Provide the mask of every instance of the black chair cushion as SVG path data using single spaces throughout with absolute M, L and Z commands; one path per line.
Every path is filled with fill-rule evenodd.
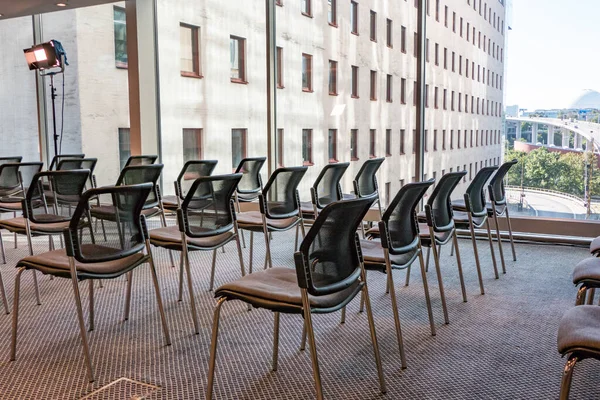
M 593 305 L 584 305 L 573 307 L 564 314 L 559 325 L 557 340 L 559 354 L 563 354 L 571 352 L 575 350 L 588 351 L 594 353 L 600 353 L 600 307 Z
M 302 313 L 302 305 L 301 290 L 298 285 L 296 273 L 294 269 L 278 267 L 252 273 L 232 282 L 225 284 L 216 290 L 215 297 L 223 297 L 242 300 L 260 308 L 264 308 L 276 311 L 291 313 Z M 319 309 L 334 309 L 348 302 L 362 289 L 362 284 L 358 280 L 355 284 L 339 292 L 323 296 L 309 296 L 310 305 L 314 312 L 319 312 Z
M 460 211 L 454 210 L 453 213 L 455 225 L 460 229 L 469 229 L 469 214 L 465 211 Z M 483 216 L 481 217 L 473 217 L 472 220 L 475 227 L 480 228 L 484 223 L 487 217 Z
M 431 247 L 431 238 L 428 226 L 423 223 L 419 223 L 419 227 L 420 235 L 421 245 L 425 247 Z M 434 232 L 434 236 L 437 244 L 445 244 L 451 237 L 453 230 L 438 232 Z
M 578 263 L 574 269 L 573 274 L 573 283 L 576 285 L 584 281 L 600 281 L 600 259 L 595 257 L 590 257 L 585 259 Z
M 171 226 L 150 230 L 150 242 L 155 246 L 175 250 L 182 251 L 182 246 L 181 233 L 179 230 L 178 226 Z M 211 249 L 222 246 L 228 242 L 234 237 L 234 233 L 230 231 L 223 233 L 223 234 L 200 238 L 195 238 L 187 237 L 187 242 L 189 250 L 194 250 Z
M 384 250 L 379 240 L 361 240 L 361 249 L 365 265 L 368 269 L 377 269 L 383 272 L 386 271 Z M 394 255 L 390 254 L 390 260 L 394 269 L 402 269 L 408 267 L 414 260 L 418 254 L 418 250 L 416 250 L 400 255 Z

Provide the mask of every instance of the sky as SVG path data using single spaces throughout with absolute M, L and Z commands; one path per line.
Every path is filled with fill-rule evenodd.
M 512 30 L 508 30 L 508 41 L 504 59 L 507 64 L 507 75 L 505 81 L 506 105 L 514 105 L 531 110 L 537 109 L 566 108 L 576 96 L 586 89 L 600 90 L 600 0 L 512 0 L 512 19 L 508 17 Z

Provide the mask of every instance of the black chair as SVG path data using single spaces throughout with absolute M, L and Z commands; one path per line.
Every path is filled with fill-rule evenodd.
M 360 198 L 371 197 L 375 198 L 379 208 L 380 216 L 383 215 L 381 202 L 380 199 L 376 174 L 382 164 L 386 159 L 382 157 L 380 158 L 375 158 L 367 160 L 361 167 L 353 182 L 354 190 L 354 194 L 343 194 L 344 199 Z M 361 224 L 361 228 L 364 238 L 365 232 L 363 224 Z
M 184 264 L 187 276 L 191 307 L 195 333 L 199 332 L 190 265 L 189 252 L 194 251 L 213 251 L 210 285 L 209 291 L 213 291 L 217 250 L 230 242 L 235 240 L 237 246 L 242 278 L 245 274 L 244 264 L 233 200 L 233 195 L 237 185 L 242 176 L 241 174 L 225 175 L 202 177 L 195 180 L 178 210 L 178 225 L 150 230 L 150 241 L 152 245 L 181 252 L 180 265 L 179 300 L 182 300 L 183 272 Z
M 89 170 L 74 170 L 70 171 L 47 171 L 37 173 L 32 179 L 22 204 L 23 217 L 0 220 L 0 229 L 5 229 L 12 233 L 27 235 L 29 254 L 33 256 L 32 236 L 49 236 L 49 249 L 54 251 L 53 235 L 61 235 L 68 226 L 70 221 L 72 208 L 66 207 L 59 207 L 56 203 L 51 206 L 48 205 L 45 199 L 42 181 L 46 180 L 50 185 L 51 190 L 54 194 L 55 198 L 63 196 L 80 199 L 89 175 Z M 34 270 L 34 282 L 37 304 L 40 304 L 39 293 L 36 276 Z M 5 260 L 4 247 L 0 234 L 0 245 Z M 89 227 L 92 236 L 91 227 Z
M 600 359 L 600 307 L 593 305 L 582 305 L 571 309 L 566 312 L 560 321 L 557 338 L 557 345 L 559 354 L 563 356 L 568 355 L 564 368 L 561 382 L 561 386 L 559 400 L 568 400 L 571 386 L 574 369 L 577 363 L 587 358 Z
M 58 155 L 54 156 L 48 169 L 48 170 L 53 171 L 51 170 L 56 170 L 61 160 L 79 158 L 85 158 L 85 154 L 60 154 L 62 155 Z
M 272 266 L 269 233 L 288 230 L 300 225 L 304 237 L 303 220 L 297 188 L 302 178 L 307 171 L 307 167 L 302 167 L 294 167 L 280 168 L 274 171 L 259 197 L 260 211 L 252 211 L 237 213 L 238 225 L 240 229 L 250 231 L 250 249 L 249 270 L 252 274 L 253 242 L 253 232 L 263 232 L 266 244 L 265 269 Z
M 0 157 L 0 165 L 6 164 L 9 163 L 18 163 L 22 162 L 22 156 L 11 156 L 7 157 Z
M 482 296 L 484 293 L 484 288 L 477 247 L 477 242 L 475 232 L 475 228 L 479 229 L 486 225 L 487 233 L 493 265 L 495 279 L 499 278 L 491 233 L 486 205 L 485 186 L 491 176 L 498 168 L 494 166 L 481 168 L 468 187 L 464 195 L 464 200 L 460 201 L 453 201 L 452 205 L 454 213 L 454 221 L 458 229 L 469 229 L 472 241 L 479 280 L 480 289 Z
M 333 202 L 342 200 L 343 196 L 340 182 L 350 163 L 337 163 L 327 164 L 321 171 L 310 190 L 311 192 L 311 202 L 302 202 L 301 207 L 304 220 L 309 219 L 314 220 L 322 209 L 329 204 Z
M 24 258 L 17 263 L 18 270 L 15 281 L 15 286 L 12 336 L 10 360 L 14 361 L 16 357 L 16 347 L 19 304 L 20 278 L 23 271 L 28 270 L 38 271 L 55 277 L 71 279 L 73 288 L 81 338 L 83 345 L 88 380 L 93 383 L 94 377 L 79 289 L 79 281 L 88 280 L 89 286 L 89 331 L 94 330 L 93 279 L 114 279 L 125 274 L 129 276 L 127 289 L 124 319 L 128 320 L 131 294 L 132 270 L 147 262 L 150 266 L 166 344 L 170 345 L 170 339 L 151 251 L 145 219 L 141 213 L 147 197 L 153 190 L 153 184 L 143 184 L 130 186 L 106 187 L 85 191 L 64 232 L 66 248 Z M 81 226 L 91 224 L 88 212 L 91 198 L 105 195 L 112 199 L 112 206 L 116 211 L 117 218 L 109 227 L 113 233 L 111 240 L 100 245 L 95 243 L 93 236 L 83 234 Z M 66 312 L 61 307 L 58 312 Z
M 585 304 L 587 296 L 587 304 L 593 304 L 596 289 L 600 287 L 600 259 L 596 257 L 590 257 L 583 260 L 576 265 L 573 272 L 573 281 L 574 285 L 578 286 L 578 290 L 575 304 L 578 305 Z
M 459 277 L 463 301 L 467 302 L 466 292 L 463 275 L 453 211 L 451 202 L 451 198 L 453 191 L 467 173 L 466 171 L 446 173 L 435 187 L 425 206 L 425 214 L 419 214 L 420 227 L 420 235 L 421 245 L 428 248 L 426 266 L 426 270 L 428 270 L 430 252 L 433 250 L 433 255 L 439 286 L 441 301 L 445 322 L 447 325 L 449 321 L 440 262 L 440 256 L 441 246 L 451 243 L 456 253 Z
M 504 179 L 511 167 L 519 162 L 515 159 L 514 160 L 503 163 L 491 179 L 488 189 L 490 201 L 486 206 L 488 213 L 488 217 L 493 217 L 495 224 L 503 273 L 506 273 L 505 261 L 504 258 L 498 218 L 499 217 L 504 215 L 506 218 L 513 257 L 513 261 L 517 261 L 514 244 L 510 216 L 509 217 L 508 203 L 506 197 L 506 193 L 504 185 Z
M 163 208 L 167 211 L 175 212 L 179 207 L 185 198 L 190 188 L 198 178 L 211 175 L 219 160 L 192 160 L 185 163 L 177 179 L 174 183 L 175 191 L 175 195 L 169 196 L 163 196 L 162 200 L 163 204 Z
M 284 268 L 273 268 L 247 275 L 240 279 L 222 286 L 214 294 L 218 300 L 214 313 L 206 399 L 212 399 L 220 312 L 224 302 L 230 300 L 241 300 L 257 308 L 264 308 L 274 312 L 273 371 L 277 370 L 280 313 L 299 314 L 304 317 L 305 329 L 308 333 L 317 398 L 322 400 L 323 396 L 311 314 L 331 313 L 343 308 L 361 291 L 365 300 L 371 336 L 378 373 L 381 393 L 386 393 L 385 383 L 382 369 L 365 274 L 358 236 L 356 230 L 373 202 L 373 197 L 332 203 L 324 208 L 302 242 L 300 249 L 294 256 L 296 269 Z
M 124 166 L 125 167 L 131 166 L 150 165 L 154 164 L 157 161 L 158 157 L 157 155 L 137 155 L 135 156 L 130 156 L 127 160 Z
M 257 200 L 263 188 L 262 178 L 261 177 L 260 172 L 266 160 L 266 157 L 256 157 L 252 158 L 245 158 L 241 160 L 234 173 L 241 173 L 243 176 L 238 185 L 235 196 L 236 201 L 238 208 L 238 212 L 240 211 L 239 206 L 239 202 L 249 202 Z
M 361 246 L 366 269 L 376 269 L 387 274 L 388 283 L 387 287 L 391 294 L 391 298 L 397 337 L 402 364 L 402 368 L 406 368 L 406 361 L 404 349 L 392 270 L 407 269 L 407 277 L 410 272 L 411 266 L 417 258 L 419 259 L 431 331 L 432 336 L 436 334 L 425 268 L 420 240 L 417 218 L 417 207 L 428 189 L 434 184 L 435 180 L 431 179 L 425 182 L 411 183 L 403 186 L 387 208 L 379 224 L 379 230 L 381 234 L 381 241 L 375 240 L 361 240 Z

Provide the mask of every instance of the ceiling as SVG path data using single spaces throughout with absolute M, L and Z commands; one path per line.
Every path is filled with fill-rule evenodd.
M 97 5 L 116 2 L 113 0 L 0 0 L 0 14 L 2 14 L 0 21 L 5 19 L 26 16 L 70 9 Z M 67 7 L 59 7 L 55 5 L 61 1 L 67 3 Z

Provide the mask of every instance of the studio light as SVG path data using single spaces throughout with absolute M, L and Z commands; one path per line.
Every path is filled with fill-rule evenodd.
M 30 70 L 38 70 L 42 71 L 53 68 L 63 68 L 63 61 L 55 45 L 55 41 L 51 41 L 46 43 L 40 44 L 24 50 L 26 60 Z

